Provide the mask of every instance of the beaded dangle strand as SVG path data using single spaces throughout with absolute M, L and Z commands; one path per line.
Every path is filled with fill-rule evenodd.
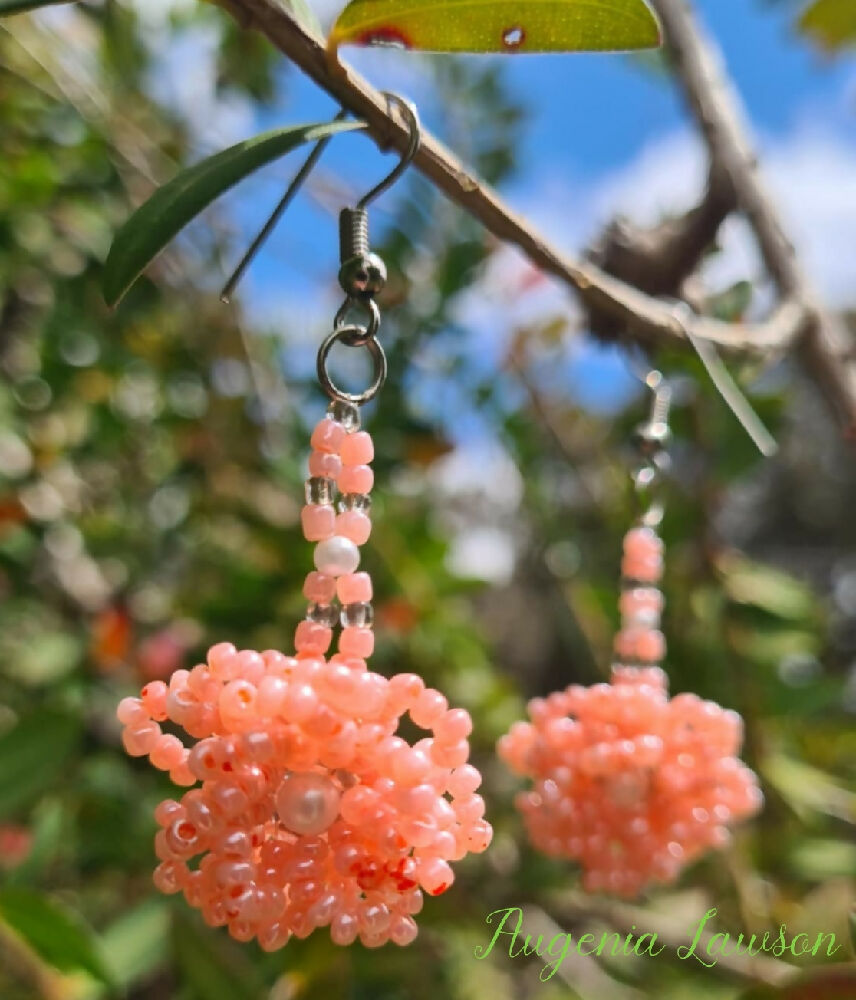
M 516 722 L 498 744 L 498 754 L 516 774 L 533 779 L 533 786 L 515 799 L 533 845 L 550 856 L 568 858 L 581 864 L 583 888 L 633 898 L 651 883 L 671 883 L 683 868 L 709 849 L 723 847 L 731 837 L 727 826 L 759 811 L 763 800 L 755 774 L 736 757 L 742 742 L 742 720 L 738 714 L 688 692 L 669 699 L 667 676 L 659 666 L 667 649 L 659 624 L 664 601 L 658 586 L 663 572 L 663 544 L 655 529 L 662 516 L 662 506 L 652 505 L 623 538 L 621 628 L 615 639 L 611 681 L 587 687 L 576 685 L 528 703 L 529 722 Z M 645 459 L 634 477 L 638 490 L 649 489 L 666 465 L 668 391 L 659 378 L 648 378 L 656 394 L 651 420 L 638 431 Z
M 272 649 L 260 653 L 221 643 L 210 648 L 206 662 L 145 685 L 139 698 L 125 698 L 118 707 L 125 748 L 131 756 L 146 756 L 178 786 L 198 786 L 157 806 L 155 885 L 164 893 L 182 893 L 211 926 L 225 926 L 238 941 L 256 940 L 268 952 L 326 926 L 335 944 L 406 945 L 414 940 L 424 894 L 443 894 L 454 880 L 450 862 L 487 849 L 492 835 L 477 788 L 482 776 L 468 762 L 471 718 L 413 673 L 385 678 L 366 667 L 374 646 L 371 579 L 359 570 L 360 548 L 369 538 L 373 447 L 370 435 L 360 429 L 358 404 L 372 398 L 385 379 L 385 359 L 376 335 L 380 319 L 373 296 L 382 282 L 382 262 L 368 251 L 363 209 L 344 211 L 343 228 L 356 227 L 361 234 L 358 259 L 343 256 L 342 283 L 349 296 L 319 354 L 319 375 L 333 402 L 312 433 L 302 530 L 313 544 L 315 569 L 306 576 L 307 615 L 296 627 L 294 657 Z M 375 384 L 358 397 L 337 390 L 325 368 L 328 351 L 334 343 L 367 348 L 375 363 Z M 396 734 L 404 715 L 427 734 L 412 745 Z M 345 323 L 346 312 L 359 305 L 369 313 L 368 328 Z M 161 730 L 164 721 L 185 732 L 189 740 Z M 337 651 L 327 658 L 336 626 L 341 625 Z

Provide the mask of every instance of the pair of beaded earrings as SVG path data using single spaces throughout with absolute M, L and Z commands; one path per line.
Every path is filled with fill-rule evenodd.
M 307 614 L 296 628 L 293 657 L 272 649 L 260 653 L 223 643 L 211 647 L 206 662 L 145 685 L 139 698 L 125 698 L 118 707 L 125 749 L 133 756 L 145 756 L 187 792 L 156 807 L 155 884 L 163 893 L 182 893 L 208 923 L 271 951 L 326 926 L 335 944 L 406 945 L 414 940 L 424 893 L 439 896 L 454 882 L 450 863 L 486 850 L 491 842 L 478 770 L 468 763 L 471 717 L 414 674 L 381 676 L 367 668 L 374 646 L 371 579 L 359 570 L 360 548 L 371 535 L 372 439 L 360 426 L 359 406 L 373 398 L 386 378 L 386 360 L 377 335 L 381 319 L 375 298 L 384 282 L 384 263 L 369 251 L 366 204 L 402 171 L 419 146 L 418 118 L 410 105 L 391 94 L 410 125 L 411 147 L 391 176 L 340 218 L 342 253 L 340 281 L 347 297 L 318 356 L 319 380 L 333 402 L 312 433 L 302 529 L 314 546 L 314 569 L 306 577 Z M 703 849 L 724 844 L 727 823 L 757 809 L 760 797 L 753 774 L 733 757 L 740 742 L 740 718 L 692 695 L 667 696 L 665 674 L 656 666 L 666 650 L 659 623 L 662 552 L 653 507 L 625 537 L 618 659 L 610 684 L 576 687 L 530 702 L 531 723 L 517 723 L 499 743 L 499 754 L 514 770 L 535 780 L 518 802 L 535 848 L 582 863 L 585 888 L 634 895 L 651 880 L 669 880 Z M 330 378 L 326 360 L 336 343 L 367 349 L 374 364 L 374 383 L 359 396 L 342 392 Z M 663 417 L 648 427 L 649 460 L 636 478 L 641 485 L 663 466 Z M 427 734 L 411 745 L 397 733 L 404 716 Z M 347 321 L 356 308 L 368 314 L 366 325 Z M 162 722 L 187 736 L 162 731 Z M 337 652 L 329 653 L 338 626 Z

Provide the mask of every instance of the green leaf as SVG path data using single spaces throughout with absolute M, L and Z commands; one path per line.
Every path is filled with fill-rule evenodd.
M 323 35 L 322 29 L 317 17 L 313 9 L 307 0 L 280 0 L 283 6 L 290 10 L 296 20 L 306 29 L 319 36 Z
M 173 944 L 177 963 L 181 969 L 183 979 L 196 995 L 205 1000 L 256 1000 L 265 993 L 259 976 L 243 951 L 233 947 L 233 942 L 224 939 L 223 932 L 214 931 L 206 927 L 197 919 L 181 910 L 174 910 Z
M 307 0 L 278 0 L 280 6 L 293 16 L 303 27 L 317 35 L 322 35 L 322 29 L 315 13 Z M 220 0 L 208 0 L 206 1 L 217 5 L 225 6 Z
M 35 799 L 56 784 L 74 751 L 80 735 L 80 722 L 70 716 L 45 710 L 32 713 L 21 720 L 12 730 L 0 737 L 0 817 L 6 816 Z
M 723 586 L 729 597 L 737 603 L 757 607 L 778 618 L 792 622 L 813 622 L 817 611 L 817 603 L 811 588 L 791 575 L 771 566 L 755 563 L 737 556 L 728 555 L 721 558 L 719 564 L 723 574 Z
M 548 52 L 626 50 L 652 48 L 661 44 L 658 22 L 644 0 L 468 0 L 352 0 L 339 17 L 332 30 L 330 44 L 333 48 L 341 44 L 383 44 L 439 52 Z
M 768 755 L 761 764 L 760 770 L 765 778 L 799 815 L 805 815 L 807 811 L 821 812 L 856 825 L 856 794 L 843 786 L 825 771 L 783 753 L 776 752 Z
M 15 14 L 22 13 L 40 8 L 69 2 L 69 0 L 0 0 L 0 17 Z
M 280 157 L 300 144 L 316 141 L 343 132 L 364 128 L 362 122 L 332 122 L 295 126 L 273 130 L 237 144 L 183 171 L 156 191 L 125 223 L 115 237 L 105 264 L 102 279 L 102 289 L 107 305 L 115 305 L 143 270 L 183 228 L 218 197 L 254 171 Z
M 140 979 L 149 975 L 167 961 L 170 924 L 169 904 L 164 899 L 151 899 L 125 914 L 103 932 L 102 939 L 104 953 L 115 982 L 126 989 Z
M 49 897 L 30 889 L 11 887 L 0 890 L 0 919 L 18 935 L 42 959 L 62 972 L 84 970 L 101 982 L 108 984 L 112 982 L 103 960 L 95 935 L 76 914 Z
M 832 50 L 856 43 L 856 4 L 851 0 L 815 0 L 801 15 L 799 22 L 800 29 L 813 38 L 825 49 Z

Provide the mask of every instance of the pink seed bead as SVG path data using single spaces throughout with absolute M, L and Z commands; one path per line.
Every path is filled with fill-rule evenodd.
M 287 681 L 277 676 L 266 676 L 260 681 L 257 691 L 257 708 L 260 715 L 272 717 L 278 714 L 282 707 L 288 687 Z
M 180 740 L 175 735 L 161 735 L 149 754 L 151 763 L 160 770 L 169 771 L 181 764 L 184 758 L 184 747 Z
M 469 713 L 462 709 L 452 709 L 445 713 L 434 725 L 434 734 L 436 739 L 448 743 L 457 742 L 469 736 L 472 731 L 472 721 Z
M 305 620 L 298 624 L 295 634 L 295 648 L 299 654 L 323 655 L 329 647 L 332 640 L 332 629 L 319 623 Z
M 374 718 L 384 711 L 386 700 L 388 681 L 380 675 L 369 671 L 361 672 L 353 695 L 352 711 L 364 719 Z
M 230 643 L 220 643 L 210 648 L 207 655 L 207 661 L 211 668 L 212 672 L 215 676 L 223 676 L 224 671 L 230 663 L 236 652 L 235 646 Z
M 335 534 L 350 538 L 356 545 L 364 545 L 370 537 L 372 526 L 370 518 L 365 512 L 357 510 L 351 510 L 340 513 L 335 519 Z
M 429 895 L 436 896 L 446 891 L 451 885 L 454 880 L 454 875 L 450 866 L 444 860 L 429 857 L 421 859 L 417 864 L 417 874 L 419 882 Z
M 632 558 L 648 559 L 661 556 L 663 549 L 663 542 L 652 529 L 647 527 L 637 527 L 628 531 L 623 540 L 623 553 Z
M 166 894 L 173 894 L 180 891 L 187 875 L 186 866 L 176 861 L 164 861 L 153 871 L 153 881 L 158 890 Z
M 622 574 L 625 578 L 651 584 L 658 582 L 662 578 L 663 566 L 663 559 L 658 556 L 647 558 L 625 555 L 621 565 Z
M 233 680 L 226 684 L 220 694 L 219 701 L 220 711 L 225 720 L 250 719 L 254 720 L 256 715 L 256 700 L 257 696 L 256 687 L 245 680 Z
M 450 744 L 435 741 L 431 749 L 431 758 L 438 766 L 446 768 L 454 768 L 463 765 L 469 757 L 469 745 L 466 739 Z
M 369 574 L 364 572 L 342 575 L 336 582 L 336 591 L 342 604 L 370 602 L 373 595 L 372 583 Z
M 326 416 L 316 426 L 311 436 L 310 442 L 313 449 L 323 452 L 338 454 L 342 443 L 346 435 L 346 430 L 342 425 Z
M 482 819 L 473 824 L 468 831 L 467 838 L 467 845 L 472 853 L 481 853 L 485 851 L 491 842 L 493 834 L 492 828 L 486 821 Z
M 307 540 L 312 542 L 321 541 L 333 535 L 336 522 L 336 516 L 334 508 L 330 505 L 320 505 L 310 504 L 303 507 L 301 513 L 301 522 L 304 535 Z
M 127 697 L 121 700 L 117 708 L 117 717 L 122 724 L 128 726 L 133 726 L 142 724 L 150 720 L 150 715 L 139 698 Z
M 363 430 L 346 436 L 342 442 L 340 452 L 342 463 L 347 466 L 366 465 L 374 459 L 374 446 L 370 435 Z
M 615 638 L 615 651 L 620 658 L 632 661 L 656 662 L 662 659 L 665 654 L 665 639 L 660 631 L 653 629 L 631 627 L 620 631 Z
M 359 922 L 356 916 L 348 913 L 340 913 L 334 918 L 330 928 L 331 941 L 335 944 L 341 946 L 346 946 L 352 944 L 357 938 L 359 931 Z
M 310 455 L 308 464 L 309 476 L 314 477 L 327 478 L 335 480 L 338 476 L 342 466 L 341 458 L 335 454 L 323 451 L 313 450 Z
M 370 493 L 374 482 L 374 473 L 368 465 L 349 465 L 342 468 L 337 481 L 339 489 L 342 493 L 348 493 L 365 494 Z
M 161 734 L 160 726 L 154 721 L 128 728 L 123 731 L 123 745 L 130 756 L 144 756 L 150 753 L 155 746 Z
M 306 578 L 303 589 L 303 594 L 309 601 L 321 604 L 329 604 L 335 595 L 337 587 L 337 582 L 335 578 L 320 573 L 316 571 L 311 571 Z
M 301 723 L 312 717 L 318 707 L 319 701 L 313 687 L 308 684 L 294 683 L 289 686 L 282 703 L 281 713 L 287 721 Z
M 390 925 L 389 932 L 390 940 L 398 946 L 406 946 L 413 942 L 417 936 L 418 930 L 416 923 L 411 917 L 400 915 L 394 918 Z
M 623 619 L 631 621 L 637 621 L 641 624 L 654 624 L 662 611 L 663 603 L 663 595 L 658 589 L 650 587 L 633 587 L 622 592 L 619 602 L 620 611 Z
M 448 709 L 447 699 L 437 690 L 428 688 L 423 691 L 409 712 L 413 721 L 417 726 L 427 729 L 431 728 Z
M 448 789 L 453 798 L 463 798 L 473 793 L 481 784 L 481 775 L 477 769 L 469 764 L 464 764 L 453 771 L 448 781 Z
M 151 717 L 157 721 L 163 721 L 167 718 L 166 705 L 168 686 L 162 681 L 152 681 L 142 689 L 141 696 L 143 704 Z
M 178 818 L 184 816 L 185 811 L 183 806 L 174 800 L 167 799 L 159 803 L 154 812 L 154 817 L 157 824 L 162 827 L 166 827 L 170 825 Z
M 358 627 L 348 627 L 342 630 L 339 640 L 339 649 L 344 655 L 359 657 L 365 659 L 371 656 L 374 649 L 374 633 L 370 628 Z

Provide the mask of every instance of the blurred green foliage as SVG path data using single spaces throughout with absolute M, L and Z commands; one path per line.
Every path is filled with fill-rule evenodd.
M 819 401 L 787 365 L 763 375 L 753 400 L 783 444 L 781 457 L 763 466 L 691 357 L 671 352 L 656 359 L 676 380 L 674 472 L 667 499 L 669 669 L 674 690 L 695 690 L 744 713 L 748 758 L 765 782 L 766 810 L 726 851 L 693 867 L 677 886 L 629 907 L 580 893 L 574 870 L 529 851 L 511 803 L 517 784 L 493 759 L 493 742 L 524 709 L 525 696 L 604 677 L 615 624 L 620 538 L 635 510 L 628 486 L 628 439 L 644 403 L 606 419 L 576 408 L 557 379 L 576 335 L 560 316 L 521 324 L 490 364 L 474 364 L 453 305 L 472 286 L 501 300 L 505 289 L 489 286 L 494 247 L 475 225 L 414 176 L 379 249 L 391 268 L 384 309 L 391 378 L 370 419 L 378 450 L 376 528 L 365 559 L 377 585 L 378 671 L 417 670 L 475 715 L 474 758 L 483 771 L 495 842 L 488 854 L 461 863 L 454 891 L 425 907 L 419 940 L 407 950 L 335 949 L 323 933 L 269 956 L 207 928 L 182 903 L 157 897 L 151 884 L 153 805 L 169 791 L 163 776 L 122 753 L 113 712 L 120 697 L 190 661 L 221 638 L 257 648 L 287 645 L 303 606 L 300 588 L 310 555 L 299 534 L 298 514 L 309 426 L 324 404 L 312 380 L 282 370 L 290 330 L 275 338 L 217 303 L 204 274 L 219 264 L 224 238 L 216 217 L 159 260 L 116 313 L 104 308 L 98 286 L 111 235 L 136 204 L 192 155 L 186 123 L 146 95 L 149 57 L 129 8 L 110 3 L 76 14 L 73 51 L 58 53 L 44 27 L 19 17 L 0 33 L 0 789 L 0 995 L 5 1000 L 125 996 L 140 1000 L 248 1000 L 338 996 L 362 1000 L 580 997 L 586 999 L 854 996 L 853 949 L 846 922 L 853 895 L 855 802 L 852 662 L 856 659 L 856 478 Z M 513 905 L 574 933 L 645 926 L 680 942 L 711 905 L 718 908 L 718 929 L 759 933 L 778 926 L 835 933 L 842 947 L 834 959 L 785 957 L 766 967 L 735 960 L 708 970 L 675 957 L 581 960 L 545 985 L 537 979 L 542 963 L 495 955 L 478 963 L 472 949 L 487 942 L 486 914 Z M 465 158 L 493 183 L 509 175 L 525 117 L 494 67 L 446 61 L 436 67 L 436 87 Z M 435 475 L 461 414 L 469 414 L 503 447 L 520 482 L 521 502 L 508 514 L 506 477 L 453 496 L 437 488 Z M 202 8 L 175 21 L 182 29 L 199 17 L 219 31 L 218 84 L 263 101 L 278 91 L 270 52 Z M 497 516 L 516 544 L 516 568 L 511 581 L 491 588 L 451 573 L 448 556 L 455 534 Z M 711 310 L 742 316 L 752 289 L 744 283 L 711 298 Z M 434 392 L 446 413 L 419 403 Z

